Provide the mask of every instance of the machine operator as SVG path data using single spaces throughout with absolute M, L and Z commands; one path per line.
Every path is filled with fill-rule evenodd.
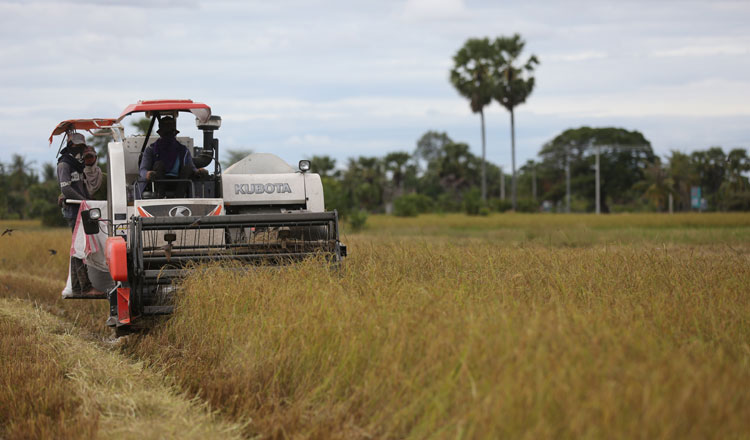
M 147 183 L 172 179 L 182 180 L 174 183 L 162 182 L 156 185 L 156 197 L 161 198 L 167 196 L 181 198 L 186 196 L 187 180 L 209 174 L 205 169 L 199 169 L 194 165 L 192 157 L 187 147 L 180 143 L 175 137 L 179 132 L 176 128 L 176 120 L 171 117 L 162 117 L 159 121 L 159 128 L 157 132 L 160 138 L 145 149 L 140 166 L 140 175 L 142 180 Z

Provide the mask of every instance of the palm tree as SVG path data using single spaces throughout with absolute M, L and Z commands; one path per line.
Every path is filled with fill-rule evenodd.
M 417 146 L 413 155 L 413 160 L 417 167 L 418 175 L 429 169 L 431 163 L 439 159 L 443 151 L 444 146 L 454 141 L 444 132 L 439 132 L 430 130 L 423 135 L 417 142 Z M 422 165 L 424 162 L 424 168 Z
M 657 160 L 646 168 L 644 174 L 644 180 L 635 184 L 632 188 L 643 191 L 643 196 L 651 201 L 660 213 L 666 204 L 670 194 L 674 194 L 674 180 L 669 175 L 668 171 L 662 166 L 661 162 L 657 157 Z
M 510 112 L 511 131 L 512 167 L 512 208 L 516 210 L 517 198 L 517 175 L 515 163 L 515 142 L 514 109 L 517 105 L 524 103 L 533 90 L 535 83 L 534 77 L 531 75 L 539 61 L 535 55 L 531 55 L 523 65 L 519 66 L 515 64 L 519 59 L 525 45 L 519 34 L 515 34 L 511 37 L 498 37 L 493 44 L 493 77 L 495 85 L 493 95 L 498 102 Z
M 57 183 L 57 171 L 55 166 L 51 163 L 44 163 L 42 173 L 43 182 L 53 182 Z
M 493 58 L 493 48 L 488 38 L 481 39 L 469 39 L 453 58 L 454 66 L 450 73 L 450 81 L 460 94 L 469 100 L 472 112 L 480 114 L 481 122 L 482 150 L 481 185 L 482 200 L 486 200 L 486 150 L 485 127 L 483 108 L 490 104 L 492 99 L 493 81 L 491 70 Z
M 30 185 L 37 182 L 37 176 L 31 168 L 34 162 L 32 161 L 27 161 L 22 155 L 14 154 L 11 162 L 9 168 L 11 190 L 23 191 L 27 190 Z
M 352 158 L 349 159 L 347 168 L 343 174 L 343 184 L 348 190 L 351 201 L 357 206 L 359 210 L 374 211 L 378 210 L 382 206 L 384 182 L 384 173 L 382 160 L 377 157 L 369 157 L 361 156 L 356 159 Z
M 315 173 L 319 174 L 322 177 L 320 178 L 333 176 L 339 172 L 334 173 L 336 165 L 336 160 L 327 155 L 321 156 L 314 155 L 310 158 L 311 166 L 311 170 Z
M 668 174 L 673 182 L 673 188 L 676 200 L 677 211 L 690 211 L 690 194 L 691 188 L 696 182 L 694 167 L 690 160 L 690 155 L 672 149 L 671 156 L 667 156 L 668 162 Z
M 138 118 L 140 119 L 131 122 L 131 126 L 137 130 L 137 134 L 144 135 L 146 134 L 151 123 L 151 118 Z
M 411 155 L 406 152 L 393 152 L 387 154 L 383 160 L 385 171 L 391 175 L 391 183 L 387 184 L 387 188 L 388 197 L 386 203 L 386 213 L 392 212 L 393 202 L 398 198 L 404 194 L 404 183 L 406 175 L 406 165 L 411 159 Z
M 473 156 L 470 152 L 468 144 L 452 142 L 444 146 L 444 153 L 441 157 L 439 163 L 439 170 L 438 174 L 443 187 L 447 189 L 452 195 L 458 197 L 462 191 L 471 187 L 471 182 L 472 170 L 471 164 Z

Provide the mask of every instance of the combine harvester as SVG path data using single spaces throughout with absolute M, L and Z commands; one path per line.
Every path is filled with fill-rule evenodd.
M 107 225 L 106 251 L 107 265 L 116 286 L 109 294 L 111 316 L 116 318 L 117 333 L 122 334 L 133 328 L 146 316 L 172 314 L 175 284 L 193 264 L 200 262 L 240 262 L 244 265 L 279 264 L 302 260 L 311 256 L 320 256 L 337 265 L 346 255 L 346 246 L 339 242 L 339 223 L 337 211 L 325 212 L 321 176 L 309 172 L 311 162 L 301 159 L 298 171 L 273 154 L 251 154 L 223 171 L 218 161 L 219 143 L 213 133 L 220 128 L 222 118 L 211 114 L 210 106 L 189 100 L 139 101 L 129 106 L 109 127 L 114 140 L 107 147 L 107 173 L 108 194 L 105 220 L 100 209 L 81 210 L 81 221 L 87 234 L 100 233 L 100 223 Z M 177 140 L 191 150 L 196 168 L 207 168 L 213 161 L 213 171 L 194 179 L 173 179 L 145 182 L 139 174 L 139 164 L 146 147 L 156 141 L 155 126 L 162 117 L 176 117 L 186 111 L 195 116 L 196 126 L 202 132 L 202 148 L 196 147 L 192 138 L 178 136 Z M 151 120 L 147 134 L 125 137 L 120 121 L 133 113 L 144 113 Z M 181 184 L 183 191 L 174 191 Z

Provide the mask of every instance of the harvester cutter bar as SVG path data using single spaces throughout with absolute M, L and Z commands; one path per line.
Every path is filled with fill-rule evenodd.
M 173 229 L 183 226 L 189 228 L 201 226 L 228 227 L 249 224 L 259 227 L 266 226 L 299 226 L 326 225 L 330 222 L 338 223 L 338 216 L 336 211 L 331 212 L 313 213 L 305 212 L 262 214 L 243 214 L 212 216 L 158 217 L 143 217 L 138 218 L 144 230 L 156 230 Z M 338 231 L 336 227 L 336 239 L 338 239 Z
M 136 268 L 153 269 L 149 266 L 168 264 L 172 265 L 198 261 L 234 260 L 253 262 L 260 260 L 299 260 L 311 255 L 320 253 L 333 256 L 335 261 L 339 261 L 342 255 L 342 248 L 339 242 L 338 217 L 335 212 L 313 213 L 248 214 L 198 217 L 170 217 L 136 218 L 133 225 L 135 232 Z
M 319 213 L 302 212 L 265 214 L 239 214 L 197 217 L 134 217 L 129 228 L 130 262 L 132 274 L 129 278 L 133 298 L 137 308 L 145 314 L 151 314 L 164 304 L 160 292 L 175 280 L 183 277 L 192 263 L 229 261 L 252 265 L 277 265 L 301 260 L 313 256 L 321 256 L 329 262 L 338 263 L 346 253 L 346 247 L 339 242 L 338 213 L 334 211 Z

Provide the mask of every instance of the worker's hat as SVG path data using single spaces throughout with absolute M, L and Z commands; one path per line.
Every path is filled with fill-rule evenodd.
M 68 135 L 68 145 L 84 145 L 86 144 L 85 137 L 80 133 L 72 133 Z
M 159 120 L 159 129 L 156 131 L 161 135 L 175 134 L 179 133 L 176 127 L 176 120 L 171 117 L 165 117 Z

